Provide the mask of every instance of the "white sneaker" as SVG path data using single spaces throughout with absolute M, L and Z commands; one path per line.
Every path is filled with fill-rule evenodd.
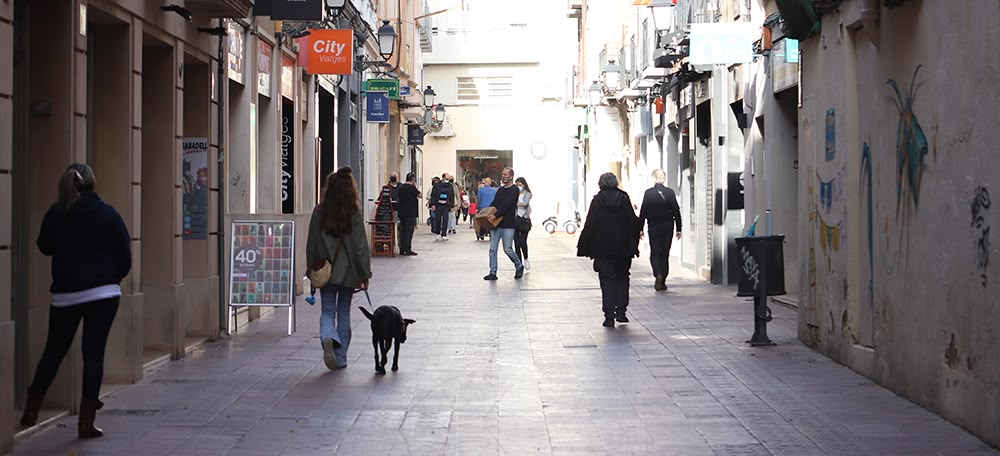
M 441 240 L 441 236 L 440 235 L 436 235 L 434 239 L 436 241 L 437 241 Z
M 446 236 L 442 236 L 442 241 L 447 241 L 450 239 Z
M 523 266 L 525 270 L 530 270 L 531 268 L 530 264 L 528 259 L 524 259 L 523 262 Z

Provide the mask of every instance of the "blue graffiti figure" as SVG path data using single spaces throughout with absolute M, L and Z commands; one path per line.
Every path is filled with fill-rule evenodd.
M 918 206 L 920 184 L 923 171 L 924 159 L 928 151 L 928 142 L 912 109 L 918 87 L 915 81 L 918 72 L 922 65 L 918 65 L 914 71 L 911 84 L 904 97 L 895 80 L 889 79 L 887 84 L 892 86 L 896 93 L 896 104 L 900 114 L 900 118 L 897 131 L 897 218 L 900 209 L 904 184 L 908 187 L 913 199 L 914 207 Z

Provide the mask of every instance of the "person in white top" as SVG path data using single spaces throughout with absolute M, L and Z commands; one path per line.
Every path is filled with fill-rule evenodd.
M 519 195 L 517 205 L 516 214 L 517 220 L 515 232 L 515 250 L 518 256 L 521 260 L 526 271 L 531 269 L 528 257 L 527 235 L 531 228 L 531 223 L 530 219 L 531 211 L 530 201 L 532 196 L 530 189 L 526 181 L 523 177 L 518 177 L 515 181 L 519 190 Z
M 114 208 L 102 201 L 94 191 L 96 180 L 92 169 L 87 164 L 72 164 L 63 172 L 58 184 L 58 200 L 45 214 L 36 244 L 44 255 L 52 257 L 51 268 L 52 277 L 48 332 L 45 347 L 31 383 L 20 424 L 24 426 L 35 426 L 43 399 L 73 341 L 81 320 L 84 324 L 81 345 L 83 360 L 82 396 L 79 411 L 78 438 L 102 437 L 103 431 L 93 425 L 97 411 L 103 405 L 99 399 L 106 343 L 119 303 L 121 292 L 119 284 L 130 271 L 132 260 L 130 247 L 131 239 L 123 220 Z

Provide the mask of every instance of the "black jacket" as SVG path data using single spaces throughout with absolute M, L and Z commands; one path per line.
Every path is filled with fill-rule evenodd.
M 645 190 L 639 216 L 640 229 L 648 220 L 650 237 L 670 236 L 674 230 L 681 232 L 682 227 L 680 210 L 673 190 L 661 184 L 655 184 L 652 188 Z
M 495 216 L 504 216 L 497 228 L 516 228 L 516 206 L 519 195 L 519 191 L 517 187 L 513 185 L 509 187 L 500 186 L 497 190 L 496 195 L 491 204 L 496 210 Z
M 114 208 L 104 203 L 95 192 L 83 193 L 68 213 L 59 204 L 54 204 L 45 215 L 36 244 L 43 254 L 52 257 L 51 267 L 52 279 L 50 291 L 54 293 L 74 292 L 105 285 L 119 284 L 130 271 L 132 260 L 129 234 L 123 220 Z
M 418 204 L 419 200 L 417 188 L 411 183 L 407 182 L 398 186 L 398 204 L 397 208 L 400 218 L 406 217 L 411 218 L 420 216 L 418 212 L 419 208 Z
M 608 257 L 627 258 L 638 256 L 639 233 L 641 229 L 628 194 L 617 188 L 600 190 L 593 199 L 578 241 L 577 256 L 596 258 Z
M 454 191 L 451 182 L 441 181 L 434 186 L 432 195 L 431 196 L 431 204 L 440 207 L 446 207 L 450 208 L 454 207 Z M 443 205 L 441 201 L 447 201 Z

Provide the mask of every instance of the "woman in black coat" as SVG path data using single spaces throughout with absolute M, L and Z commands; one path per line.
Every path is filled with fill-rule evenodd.
M 594 271 L 598 272 L 602 293 L 602 307 L 605 319 L 602 326 L 614 328 L 614 320 L 624 323 L 629 321 L 626 314 L 628 304 L 629 274 L 632 258 L 639 256 L 638 246 L 641 228 L 628 194 L 618 188 L 618 179 L 613 173 L 606 173 L 600 176 L 598 184 L 600 191 L 593 199 L 577 246 L 577 256 L 584 256 L 594 259 Z
M 58 200 L 45 214 L 36 244 L 44 255 L 52 257 L 51 265 L 52 283 L 46 344 L 28 392 L 26 403 L 20 423 L 25 426 L 35 426 L 44 396 L 52 383 L 82 321 L 83 329 L 81 344 L 83 361 L 81 398 L 78 422 L 78 437 L 83 438 L 101 437 L 104 431 L 94 425 L 97 410 L 103 405 L 99 398 L 107 339 L 118 308 L 121 294 L 120 282 L 129 274 L 132 262 L 130 236 L 124 222 L 115 209 L 101 200 L 95 191 L 96 179 L 89 165 L 77 163 L 70 166 L 63 172 L 58 184 Z

